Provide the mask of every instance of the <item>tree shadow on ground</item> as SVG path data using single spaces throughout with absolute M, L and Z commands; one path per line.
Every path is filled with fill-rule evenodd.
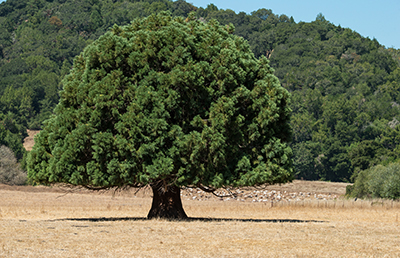
M 224 218 L 211 218 L 195 217 L 191 217 L 183 220 L 170 220 L 172 221 L 195 222 L 195 221 L 206 222 L 255 222 L 259 223 L 263 222 L 272 223 L 325 223 L 329 221 L 314 220 L 310 220 L 288 219 L 246 219 Z M 150 221 L 150 219 L 143 217 L 101 217 L 97 218 L 71 218 L 57 219 L 52 221 L 76 221 L 97 222 L 120 221 Z

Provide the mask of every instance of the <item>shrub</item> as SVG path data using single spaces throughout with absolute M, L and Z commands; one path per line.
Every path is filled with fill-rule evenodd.
M 370 195 L 368 187 L 368 179 L 369 181 L 368 174 L 369 170 L 364 170 L 359 172 L 357 176 L 353 185 L 351 186 L 346 187 L 346 194 L 348 197 L 352 197 L 363 198 L 370 197 Z
M 373 167 L 368 170 L 367 179 L 366 183 L 369 191 L 373 198 L 382 198 L 384 184 L 387 183 L 388 178 L 387 177 L 387 168 L 382 165 L 378 165 Z
M 391 163 L 386 166 L 378 165 L 366 170 L 361 171 L 356 178 L 353 186 L 346 189 L 346 195 L 349 197 L 368 198 L 372 197 L 375 198 L 400 199 L 400 161 L 395 163 Z
M 387 180 L 383 186 L 381 196 L 385 198 L 392 199 L 399 199 L 400 197 L 400 163 L 392 163 L 387 166 L 386 170 Z
M 18 164 L 14 154 L 11 150 L 11 149 L 1 144 L 0 149 L 0 183 L 11 185 L 22 185 L 26 183 L 27 177 L 26 173 L 22 170 L 20 169 L 20 165 Z

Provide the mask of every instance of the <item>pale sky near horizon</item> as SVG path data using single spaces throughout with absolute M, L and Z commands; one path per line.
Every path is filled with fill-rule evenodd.
M 340 25 L 345 28 L 349 28 L 359 33 L 364 37 L 375 38 L 383 45 L 388 48 L 393 47 L 400 50 L 400 0 L 381 0 L 379 1 L 365 0 L 272 0 L 186 0 L 195 6 L 206 8 L 208 4 L 212 3 L 220 9 L 230 9 L 238 13 L 242 11 L 249 14 L 253 11 L 263 8 L 271 9 L 274 14 L 292 16 L 297 23 L 301 21 L 308 22 L 314 21 L 318 14 L 322 13 L 327 20 L 336 25 Z M 5 0 L 0 0 L 1 3 Z

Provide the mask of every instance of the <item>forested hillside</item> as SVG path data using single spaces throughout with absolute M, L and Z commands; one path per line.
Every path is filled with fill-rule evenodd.
M 150 0 L 141 1 L 127 0 L 28 0 L 8 0 L 0 5 L 0 145 L 8 145 L 20 160 L 23 156 L 22 140 L 26 135 L 26 129 L 40 129 L 44 120 L 49 117 L 58 101 L 58 93 L 62 86 L 61 80 L 70 70 L 74 57 L 82 51 L 84 47 L 103 34 L 114 24 L 125 25 L 134 19 L 162 11 L 168 11 L 175 15 L 187 16 L 193 10 L 198 18 L 206 22 L 213 18 L 224 24 L 235 27 L 235 33 L 247 39 L 256 57 L 266 55 L 282 84 L 292 93 L 293 162 L 299 178 L 338 181 L 348 181 L 360 171 L 377 164 L 387 164 L 400 158 L 400 50 L 387 49 L 375 39 L 365 38 L 350 29 L 333 25 L 320 13 L 312 23 L 297 22 L 291 17 L 274 14 L 271 10 L 261 9 L 250 14 L 236 13 L 230 10 L 219 10 L 217 6 L 211 4 L 206 8 L 198 8 L 184 1 Z

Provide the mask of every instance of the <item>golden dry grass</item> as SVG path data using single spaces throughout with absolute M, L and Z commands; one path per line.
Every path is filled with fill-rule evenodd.
M 396 202 L 360 201 L 338 199 L 328 201 L 310 200 L 288 203 L 259 203 L 211 200 L 207 201 L 184 201 L 184 207 L 188 215 L 194 219 L 190 221 L 176 222 L 144 219 L 151 205 L 150 191 L 142 191 L 135 197 L 132 191 L 114 194 L 106 193 L 101 194 L 78 191 L 66 195 L 58 189 L 23 187 L 8 187 L 2 186 L 0 190 L 0 257 L 400 257 L 400 204 Z M 311 183 L 303 182 L 305 188 L 311 187 Z M 295 182 L 296 187 L 300 187 L 301 182 Z

